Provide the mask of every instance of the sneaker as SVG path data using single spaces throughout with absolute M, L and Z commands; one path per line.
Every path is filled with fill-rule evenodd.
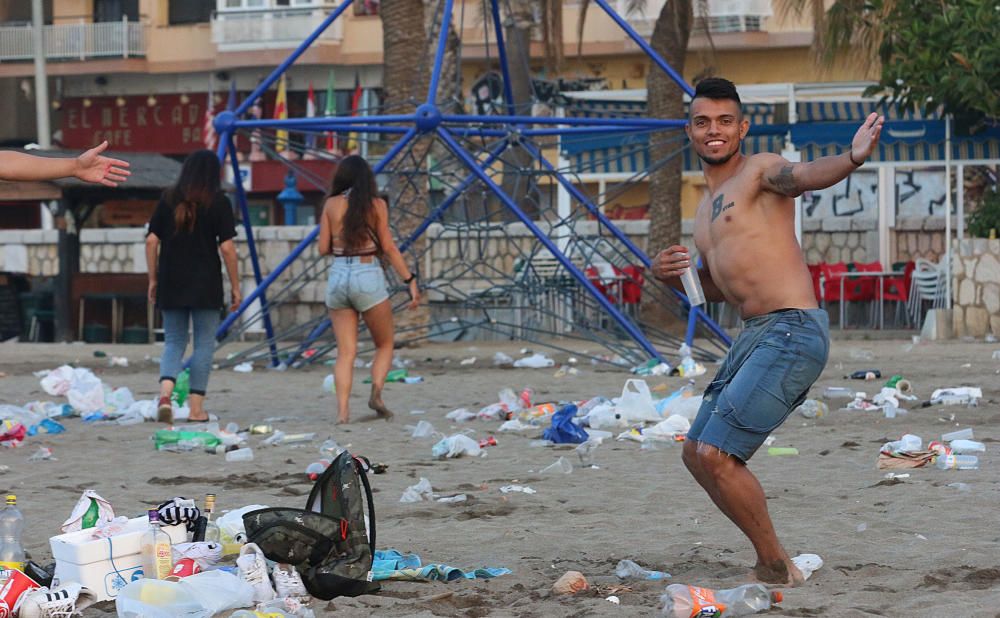
M 167 423 L 172 423 L 173 421 L 172 406 L 170 396 L 164 396 L 159 398 L 157 410 L 157 418 L 158 422 Z
M 85 608 L 96 602 L 96 595 L 77 582 L 72 582 L 51 590 L 44 587 L 32 591 L 21 601 L 18 616 L 22 618 L 64 618 L 78 614 Z
M 275 592 L 270 583 L 266 559 L 262 551 L 254 542 L 243 545 L 236 563 L 239 570 L 239 576 L 254 588 L 254 602 L 257 603 L 269 601 L 275 598 Z
M 275 565 L 272 573 L 276 591 L 279 598 L 309 599 L 310 595 L 306 589 L 300 575 L 291 565 L 279 563 Z

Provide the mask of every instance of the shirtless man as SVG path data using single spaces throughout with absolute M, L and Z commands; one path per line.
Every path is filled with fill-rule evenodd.
M 704 402 L 690 429 L 682 453 L 687 468 L 717 506 L 749 538 L 757 554 L 754 576 L 765 583 L 800 584 L 803 577 L 779 542 L 770 519 L 763 489 L 745 464 L 768 436 L 804 398 L 826 363 L 829 345 L 827 312 L 818 309 L 810 274 L 795 236 L 793 198 L 805 191 L 823 189 L 840 181 L 864 163 L 877 144 L 884 119 L 872 113 L 855 134 L 850 151 L 806 163 L 790 163 L 779 155 L 767 153 L 745 156 L 739 151 L 750 124 L 742 115 L 740 99 L 732 82 L 714 77 L 697 84 L 686 130 L 695 151 L 702 160 L 709 195 L 697 208 L 693 240 L 703 260 L 699 272 L 707 300 L 728 302 L 738 308 L 745 324 L 704 396 Z M 659 253 L 653 261 L 653 276 L 680 290 L 679 276 L 690 266 L 688 249 L 676 244 Z
M 129 163 L 100 155 L 109 146 L 106 141 L 98 146 L 85 152 L 76 158 L 56 158 L 35 156 L 14 151 L 0 151 L 0 180 L 11 181 L 35 181 L 50 180 L 66 177 L 74 177 L 86 182 L 97 183 L 114 188 L 119 183 L 125 181 L 130 174 L 128 170 Z

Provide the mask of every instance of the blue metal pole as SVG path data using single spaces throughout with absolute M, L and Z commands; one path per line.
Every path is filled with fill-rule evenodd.
M 438 89 L 443 62 L 443 58 L 446 47 L 447 37 L 451 24 L 453 0 L 445 0 L 443 10 L 437 48 L 434 60 L 431 77 L 428 89 L 427 104 L 433 106 L 436 104 L 436 94 Z
M 690 96 L 693 96 L 694 90 L 652 47 L 604 0 L 594 0 L 596 4 L 602 8 L 650 58 L 656 64 L 683 90 Z
M 263 296 L 264 292 L 277 278 L 317 237 L 319 230 L 318 224 L 292 251 L 269 275 L 259 282 L 257 288 L 248 295 L 236 312 L 229 315 L 222 323 L 219 328 L 219 337 L 224 336 L 237 317 L 257 298 Z M 375 173 L 379 173 L 389 161 L 397 155 L 412 139 L 417 134 L 417 130 L 414 126 L 383 158 L 374 168 Z
M 624 244 L 628 250 L 640 260 L 646 268 L 651 268 L 651 261 L 647 254 L 640 249 L 616 226 L 600 210 L 597 206 L 562 174 L 557 171 L 554 167 L 534 145 L 526 140 L 520 144 L 536 159 L 541 163 L 543 167 L 554 174 L 558 182 L 579 202 L 592 214 L 597 218 L 599 222 L 609 230 L 615 238 Z M 728 345 L 733 342 L 726 332 L 705 314 L 700 312 L 701 317 L 708 328 Z M 691 306 L 683 293 L 670 287 L 667 288 L 689 308 L 689 316 L 695 315 L 699 308 Z M 694 326 L 689 322 L 689 330 Z
M 689 347 L 693 345 L 693 343 L 697 322 L 699 318 L 709 321 L 708 316 L 701 310 L 700 306 L 695 306 L 689 305 L 689 312 L 685 337 L 685 342 Z M 727 343 L 731 345 L 731 341 Z
M 512 116 L 516 114 L 516 110 L 512 91 L 509 67 L 506 51 L 506 46 L 504 42 L 503 27 L 499 10 L 499 0 L 491 0 L 491 11 L 496 37 L 502 80 L 505 102 L 508 114 Z
M 437 133 L 453 152 L 482 182 L 488 186 L 510 211 L 514 213 L 545 247 L 619 324 L 652 358 L 663 360 L 659 353 L 638 328 L 626 318 L 562 252 L 556 245 L 485 172 L 477 163 L 444 128 L 438 126 Z
M 594 118 L 590 117 L 552 118 L 546 117 L 494 115 L 471 115 L 442 115 L 442 121 L 448 123 L 475 124 L 479 123 L 490 124 L 559 125 L 572 125 L 623 127 L 644 127 L 656 129 L 677 128 L 683 127 L 688 121 L 681 119 L 621 118 Z
M 411 114 L 399 114 L 395 115 L 339 117 L 315 117 L 280 119 L 238 119 L 232 123 L 234 127 L 249 128 L 281 128 L 286 129 L 309 128 L 324 129 L 322 128 L 356 125 L 361 124 L 369 126 L 372 131 L 378 131 L 380 126 L 369 123 L 415 123 L 416 117 Z
M 254 276 L 259 290 L 262 279 L 258 256 L 253 236 L 253 231 L 245 193 L 239 169 L 235 142 L 232 136 L 228 142 L 229 158 L 233 170 L 238 202 L 241 210 Z M 272 362 L 272 366 L 278 365 L 277 351 L 274 339 L 274 332 L 269 313 L 269 309 L 266 298 L 261 290 L 260 297 L 260 303 L 266 334 L 268 338 Z M 230 323 L 246 310 L 248 303 L 244 302 L 236 311 L 226 318 L 226 322 Z M 220 325 L 215 338 L 220 339 L 225 336 L 229 328 L 223 329 Z
M 405 252 L 409 247 L 433 222 L 439 218 L 441 214 L 451 206 L 458 198 L 477 178 L 476 174 L 472 173 L 464 179 L 449 197 L 440 204 L 428 215 L 414 231 L 399 247 L 401 252 Z M 502 141 L 494 147 L 494 149 L 489 156 L 479 167 L 484 170 L 488 168 L 501 155 L 508 145 L 507 141 Z
M 263 81 L 257 87 L 239 106 L 236 110 L 236 115 L 239 116 L 246 112 L 250 105 L 268 89 L 311 45 L 351 4 L 354 0 L 344 0 L 341 5 L 331 12 L 317 28 Z
M 636 133 L 649 132 L 657 130 L 647 127 L 624 127 L 620 126 L 610 127 L 581 127 L 569 127 L 561 128 L 555 127 L 539 129 L 526 129 L 521 131 L 522 135 L 531 137 L 546 136 L 609 134 Z

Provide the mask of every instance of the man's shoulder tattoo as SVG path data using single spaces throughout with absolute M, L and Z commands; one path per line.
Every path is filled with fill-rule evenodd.
M 800 192 L 796 181 L 793 174 L 793 165 L 786 165 L 776 174 L 768 178 L 769 183 L 781 192 L 785 194 L 796 194 Z

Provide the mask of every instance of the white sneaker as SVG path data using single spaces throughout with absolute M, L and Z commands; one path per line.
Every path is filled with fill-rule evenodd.
M 272 574 L 276 590 L 279 598 L 309 599 L 310 595 L 306 589 L 300 575 L 290 564 L 275 564 Z
M 71 582 L 52 590 L 44 587 L 32 591 L 21 601 L 18 616 L 22 618 L 64 618 L 78 614 L 85 608 L 96 602 L 96 597 L 92 592 L 76 582 Z
M 266 559 L 262 551 L 254 542 L 243 545 L 236 563 L 239 570 L 239 576 L 254 588 L 254 601 L 257 603 L 269 601 L 275 598 L 275 593 L 269 579 Z

